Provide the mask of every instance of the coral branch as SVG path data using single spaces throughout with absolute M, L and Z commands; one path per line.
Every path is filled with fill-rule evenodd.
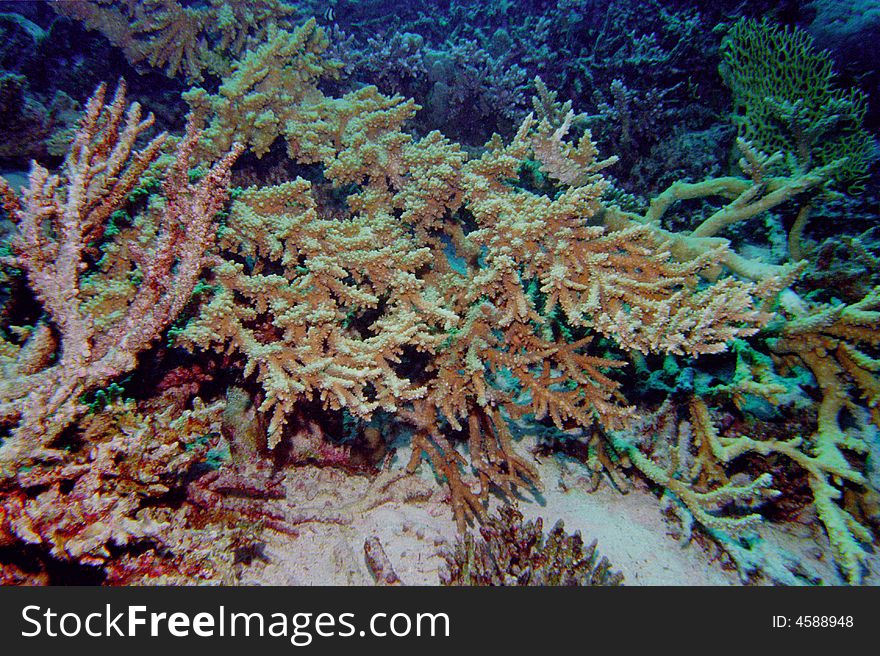
M 0 387 L 0 417 L 14 428 L 0 448 L 0 469 L 6 477 L 28 461 L 50 455 L 51 441 L 85 409 L 79 397 L 134 368 L 137 356 L 171 324 L 190 297 L 215 237 L 212 221 L 226 199 L 229 170 L 241 149 L 235 147 L 196 184 L 189 183 L 188 168 L 199 134 L 190 122 L 186 137 L 179 143 L 163 186 L 164 207 L 153 207 L 144 218 L 144 239 L 117 243 L 105 233 L 112 213 L 122 208 L 147 168 L 157 160 L 166 137 L 160 134 L 138 151 L 134 143 L 152 125 L 152 115 L 143 120 L 137 103 L 125 110 L 125 86 L 120 84 L 111 104 L 104 104 L 105 86 L 100 86 L 90 101 L 61 173 L 55 176 L 34 162 L 29 183 L 12 215 L 18 230 L 11 243 L 13 255 L 3 263 L 23 270 L 46 315 L 23 345 L 4 342 L 3 381 Z

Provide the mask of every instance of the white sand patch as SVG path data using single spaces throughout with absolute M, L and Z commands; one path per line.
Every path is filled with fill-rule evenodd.
M 444 562 L 439 553 L 456 538 L 456 528 L 444 491 L 424 470 L 415 487 L 428 491 L 430 496 L 407 501 L 392 499 L 361 511 L 352 512 L 340 522 L 313 521 L 298 525 L 296 536 L 268 530 L 264 552 L 269 562 L 258 562 L 246 569 L 242 582 L 248 584 L 304 585 L 370 585 L 374 582 L 364 558 L 363 544 L 369 537 L 378 537 L 401 582 L 410 585 L 437 585 Z M 540 499 L 522 497 L 518 506 L 528 520 L 543 516 L 545 531 L 562 518 L 568 532 L 580 530 L 585 540 L 598 539 L 599 549 L 625 577 L 626 585 L 727 585 L 739 583 L 736 574 L 722 569 L 720 561 L 712 559 L 695 543 L 682 547 L 671 535 L 656 498 L 638 488 L 625 495 L 603 486 L 591 494 L 575 481 L 560 485 L 563 476 L 569 478 L 555 458 L 544 458 L 538 466 L 546 489 Z M 369 495 L 370 482 L 367 477 L 350 475 L 337 470 L 302 467 L 288 473 L 289 503 L 334 510 L 358 505 Z

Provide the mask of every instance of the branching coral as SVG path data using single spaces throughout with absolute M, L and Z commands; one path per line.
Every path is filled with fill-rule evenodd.
M 723 438 L 719 437 L 711 420 L 707 406 L 695 396 L 690 403 L 690 430 L 680 430 L 676 440 L 667 445 L 666 462 L 662 465 L 647 456 L 633 444 L 615 436 L 611 437 L 614 446 L 627 454 L 629 461 L 650 479 L 685 505 L 699 524 L 711 529 L 739 532 L 752 527 L 761 521 L 761 516 L 755 512 L 725 515 L 722 511 L 725 507 L 739 504 L 741 508 L 778 494 L 770 488 L 772 480 L 768 473 L 751 480 L 732 481 L 724 471 L 724 465 L 747 450 L 744 441 L 737 442 L 737 447 L 728 446 Z
M 324 178 L 343 193 L 347 211 L 322 203 L 315 184 L 300 180 L 269 188 L 247 190 L 232 207 L 222 242 L 224 257 L 213 270 L 214 295 L 180 335 L 184 343 L 245 356 L 244 375 L 254 374 L 264 389 L 260 410 L 272 413 L 267 438 L 275 446 L 298 404 L 311 400 L 366 420 L 378 409 L 397 413 L 415 426 L 413 469 L 424 452 L 451 488 L 455 513 L 461 527 L 471 515 L 482 516 L 491 486 L 508 491 L 537 484 L 534 467 L 514 452 L 507 420 L 530 412 L 563 425 L 620 424 L 630 414 L 608 372 L 624 363 L 599 353 L 589 331 L 596 330 L 626 348 L 696 354 L 721 351 L 733 336 L 752 334 L 768 317 L 752 305 L 757 286 L 730 279 L 705 287 L 698 276 L 726 256 L 723 243 L 686 260 L 671 257 L 667 240 L 642 224 L 618 229 L 600 226 L 603 166 L 588 136 L 575 146 L 565 142 L 570 119 L 557 129 L 528 117 L 509 146 L 494 138 L 483 156 L 468 162 L 461 149 L 434 132 L 417 141 L 399 128 L 415 109 L 411 103 L 381 95 L 371 86 L 335 100 L 314 90 L 315 78 L 296 70 L 285 83 L 287 56 L 305 56 L 314 75 L 321 75 L 322 31 L 310 22 L 295 34 L 278 32 L 272 42 L 243 61 L 227 91 L 214 97 L 198 91 L 189 100 L 207 113 L 208 132 L 221 145 L 241 135 L 260 155 L 277 135 L 286 138 L 289 155 L 298 162 L 323 164 Z M 526 190 L 517 180 L 521 166 L 536 158 L 547 174 L 565 186 L 555 199 Z M 249 137 L 255 121 L 242 120 L 234 107 L 252 107 L 253 116 L 271 116 L 259 141 Z M 449 437 L 465 434 L 478 489 L 466 481 L 466 463 Z M 555 335 L 549 318 L 561 314 L 581 335 L 574 340 Z M 292 105 L 267 95 L 260 85 L 277 75 L 282 94 Z M 409 359 L 425 359 L 420 372 L 407 372 Z
M 190 80 L 201 80 L 204 72 L 222 76 L 229 72 L 231 60 L 264 39 L 269 29 L 295 12 L 296 8 L 279 0 L 261 0 L 244 3 L 224 0 L 211 0 L 198 6 L 186 6 L 177 0 L 70 0 L 51 4 L 58 13 L 83 22 L 86 27 L 100 32 L 116 45 L 122 48 L 131 63 L 146 62 L 155 67 L 164 67 L 169 76 L 183 75 Z
M 448 570 L 441 575 L 444 585 L 496 586 L 515 585 L 617 586 L 622 584 L 624 575 L 611 569 L 611 563 L 604 557 L 598 558 L 596 541 L 585 547 L 579 533 L 567 534 L 560 519 L 545 537 L 543 530 L 543 520 L 524 522 L 522 514 L 512 506 L 502 506 L 479 530 L 479 537 L 469 533 L 460 538 L 451 552 L 445 554 Z
M 244 143 L 259 157 L 266 153 L 278 135 L 292 133 L 296 124 L 321 120 L 321 105 L 326 97 L 316 88 L 320 78 L 333 75 L 341 64 L 321 56 L 329 45 L 324 30 L 312 19 L 292 32 L 271 29 L 265 42 L 242 58 L 216 94 L 212 95 L 198 87 L 183 95 L 197 113 L 210 116 L 201 147 L 216 156 L 229 148 L 233 141 Z
M 864 350 L 877 346 L 877 294 L 871 294 L 858 304 L 822 307 L 782 325 L 780 336 L 769 340 L 775 357 L 782 365 L 805 364 L 813 373 L 823 397 L 818 410 L 818 430 L 810 437 L 796 435 L 789 439 L 723 435 L 714 424 L 707 402 L 694 395 L 689 402 L 689 421 L 679 426 L 675 435 L 662 434 L 655 426 L 640 426 L 638 432 L 656 435 L 647 445 L 618 432 L 610 436 L 614 447 L 627 455 L 629 461 L 674 500 L 672 507 L 685 524 L 685 535 L 690 536 L 690 525 L 695 521 L 714 534 L 738 534 L 757 525 L 762 517 L 754 511 L 757 502 L 778 496 L 768 471 L 751 480 L 740 475 L 734 481 L 726 472 L 731 462 L 748 455 L 783 457 L 804 472 L 818 517 L 826 529 L 834 557 L 850 584 L 860 582 L 867 554 L 866 545 L 872 542 L 870 529 L 860 524 L 843 497 L 843 491 L 870 494 L 861 463 L 869 447 L 855 427 L 844 428 L 844 412 L 856 420 L 864 414 L 847 392 L 852 385 L 865 401 L 877 425 L 879 363 Z M 748 374 L 729 387 L 737 393 L 760 394 L 772 402 L 787 388 L 752 379 Z M 760 367 L 770 366 L 770 362 L 760 362 Z
M 742 531 L 760 520 L 756 505 L 776 495 L 770 473 L 730 475 L 735 460 L 748 455 L 786 458 L 806 472 L 818 512 L 849 581 L 858 581 L 867 533 L 839 496 L 866 483 L 853 457 L 865 449 L 844 427 L 843 412 L 856 408 L 842 390 L 853 382 L 877 417 L 876 291 L 857 304 L 821 308 L 793 320 L 770 314 L 773 300 L 799 270 L 739 256 L 719 233 L 830 182 L 846 163 L 841 157 L 778 174 L 779 155 L 765 155 L 742 139 L 744 176 L 674 183 L 642 212 L 627 212 L 608 201 L 605 171 L 616 158 L 600 159 L 590 131 L 571 139 L 577 117 L 540 84 L 539 117 L 527 116 L 511 139 L 496 135 L 475 155 L 437 132 L 414 136 L 403 128 L 419 109 L 414 101 L 367 86 L 336 96 L 320 81 L 336 78 L 342 64 L 328 56 L 328 37 L 313 19 L 296 29 L 266 23 L 257 44 L 247 20 L 218 0 L 200 6 L 158 1 L 114 5 L 119 18 L 138 18 L 122 38 L 145 59 L 194 76 L 215 66 L 206 60 L 249 46 L 215 93 L 199 88 L 184 94 L 195 115 L 169 164 L 160 160 L 165 134 L 136 149 L 152 122 L 134 105 L 126 114 L 123 88 L 105 105 L 103 87 L 93 96 L 61 174 L 34 165 L 29 186 L 20 196 L 0 182 L 3 208 L 17 226 L 3 274 L 28 284 L 39 316 L 5 328 L 0 345 L 0 420 L 8 430 L 0 444 L 0 545 L 25 544 L 50 558 L 103 566 L 111 580 L 161 579 L 168 567 L 205 574 L 207 548 L 193 527 L 194 515 L 227 547 L 229 516 L 289 533 L 305 522 L 347 523 L 364 508 L 396 496 L 423 498 L 425 483 L 398 470 L 380 472 L 370 495 L 341 508 L 287 501 L 277 466 L 322 458 L 335 466 L 350 456 L 351 446 L 325 443 L 322 420 L 369 434 L 376 464 L 386 452 L 379 430 L 398 420 L 411 440 L 410 474 L 426 459 L 449 489 L 455 520 L 462 531 L 474 517 L 484 523 L 485 551 L 465 539 L 461 575 L 489 582 L 618 581 L 559 526 L 545 543 L 540 523 L 523 525 L 514 510 L 495 520 L 488 513 L 490 493 L 513 496 L 540 485 L 536 465 L 516 449 L 514 425 L 534 422 L 559 431 L 590 430 L 590 461 L 610 469 L 633 466 L 664 491 L 667 502 L 711 531 Z M 704 400 L 691 399 L 687 424 L 662 444 L 622 434 L 635 416 L 620 372 L 629 360 L 716 355 L 754 335 L 774 317 L 778 339 L 770 342 L 780 362 L 800 361 L 813 371 L 823 394 L 817 434 L 810 439 L 758 439 L 717 430 Z M 152 399 L 175 406 L 175 412 L 147 414 L 157 406 L 96 403 L 88 414 L 85 395 L 114 383 L 161 334 L 218 375 L 165 370 L 163 381 L 182 379 L 187 390 Z M 279 184 L 236 190 L 234 202 L 224 210 L 231 165 L 244 148 L 290 177 Z M 738 358 L 735 380 L 714 390 L 771 399 L 777 391 L 769 357 Z M 218 426 L 230 445 L 231 463 L 185 483 L 182 478 L 204 458 Z M 721 200 L 694 229 L 675 233 L 663 220 L 690 201 Z M 198 379 L 228 385 L 225 405 L 192 401 Z M 179 552 L 131 554 L 131 545 L 168 547 L 173 541 L 196 548 L 197 564 Z M 185 487 L 181 509 L 145 508 L 142 502 Z M 531 570 L 494 551 L 504 540 L 538 563 Z M 161 193 L 141 199 L 134 188 L 162 170 Z M 100 0 L 91 19 L 107 18 L 108 3 Z M 201 25 L 206 11 L 226 28 Z M 574 568 L 568 576 L 554 570 L 563 560 Z M 476 561 L 495 570 L 473 575 Z M 191 170 L 203 158 L 220 163 Z M 208 56 L 192 45 L 208 41 Z
M 179 487 L 190 470 L 203 461 L 219 436 L 221 403 L 208 406 L 196 401 L 194 409 L 180 413 L 172 406 L 160 413 L 142 415 L 130 404 L 117 404 L 96 415 L 88 415 L 82 422 L 82 438 L 89 448 L 68 453 L 59 464 L 39 464 L 31 469 L 20 471 L 14 480 L 6 480 L 0 488 L 0 546 L 20 545 L 35 551 L 40 559 L 95 566 L 107 565 L 120 576 L 127 566 L 116 560 L 112 552 L 137 543 L 159 545 L 171 551 L 164 556 L 153 555 L 156 567 L 164 560 L 163 570 L 167 573 L 183 569 L 193 576 L 203 576 L 210 569 L 207 544 L 188 554 L 176 535 L 185 530 L 185 514 L 167 512 L 148 503 Z
M 665 237 L 669 240 L 671 251 L 676 258 L 689 260 L 701 254 L 721 248 L 718 263 L 746 279 L 765 282 L 776 276 L 788 281 L 776 289 L 780 289 L 792 281 L 799 271 L 798 266 L 770 264 L 761 260 L 742 257 L 730 248 L 730 241 L 717 235 L 726 227 L 747 221 L 828 182 L 843 161 L 838 160 L 804 173 L 798 173 L 788 176 L 772 176 L 769 168 L 779 155 L 769 156 L 757 151 L 747 142 L 740 139 L 737 145 L 744 155 L 739 164 L 747 177 L 728 176 L 709 179 L 698 183 L 676 182 L 654 198 L 643 215 L 623 211 L 613 206 L 604 218 L 608 225 L 619 227 L 636 224 L 647 225 L 656 235 Z M 690 232 L 672 232 L 661 227 L 661 220 L 674 204 L 681 201 L 705 200 L 711 198 L 723 199 L 723 203 Z M 796 231 L 800 228 L 793 228 L 791 240 L 797 241 Z M 709 272 L 713 277 L 719 273 L 717 268 Z
M 472 165 L 468 198 L 480 228 L 469 237 L 488 251 L 486 268 L 500 270 L 492 276 L 503 276 L 507 259 L 523 264 L 523 274 L 503 291 L 507 294 L 530 279 L 536 279 L 548 313 L 558 304 L 571 326 L 591 327 L 619 342 L 625 348 L 697 354 L 719 351 L 735 335 L 750 334 L 768 318 L 750 306 L 757 287 L 728 279 L 709 289 L 698 289 L 697 277 L 729 256 L 724 245 L 716 244 L 688 258 L 671 258 L 670 243 L 663 234 L 643 225 L 609 226 L 590 225 L 591 220 L 604 219 L 606 212 L 599 201 L 604 184 L 596 174 L 607 162 L 594 162 L 595 149 L 587 135 L 575 148 L 561 141 L 565 131 L 553 131 L 557 152 L 550 161 L 546 144 L 551 127 L 543 122 L 530 137 L 531 119 L 527 119 L 511 147 L 491 150 Z M 520 161 L 531 155 L 536 144 L 540 146 L 534 154 L 554 176 L 565 176 L 573 182 L 555 199 L 526 194 L 502 181 L 515 178 Z M 524 321 L 523 304 L 513 308 L 521 293 L 508 301 L 511 314 Z M 560 172 L 563 163 L 582 172 L 580 177 Z
M 866 443 L 842 427 L 844 412 L 857 417 L 860 411 L 848 393 L 853 387 L 855 395 L 864 399 L 875 425 L 880 426 L 880 360 L 870 354 L 880 343 L 880 311 L 880 289 L 876 288 L 860 301 L 849 305 L 820 306 L 786 324 L 779 338 L 772 342 L 773 351 L 782 356 L 793 357 L 807 366 L 814 376 L 822 395 L 818 410 L 818 428 L 801 451 L 794 450 L 801 442 L 800 438 L 778 448 L 808 471 L 810 484 L 819 516 L 826 526 L 836 558 L 852 583 L 859 580 L 866 552 L 861 543 L 871 543 L 871 533 L 837 503 L 842 497 L 841 486 L 852 485 L 864 490 L 867 480 L 846 454 L 865 454 L 869 450 Z
M 429 251 L 415 247 L 401 225 L 385 214 L 381 221 L 355 217 L 346 221 L 319 219 L 309 183 L 301 179 L 278 187 L 248 190 L 234 203 L 220 245 L 246 258 L 257 258 L 255 267 L 234 258 L 222 260 L 213 269 L 214 294 L 198 318 L 182 334 L 189 343 L 241 349 L 248 362 L 245 373 L 255 372 L 267 393 L 260 410 L 273 412 L 268 434 L 270 447 L 278 443 L 286 414 L 293 414 L 297 403 L 317 397 L 330 408 L 345 408 L 356 416 L 367 417 L 379 407 L 394 411 L 401 402 L 424 394 L 424 389 L 400 377 L 394 370 L 405 346 L 424 349 L 443 339 L 420 312 L 433 313 L 438 323 L 455 317 L 441 307 L 434 308 L 415 272 L 429 262 Z M 367 326 L 356 326 L 358 314 L 369 314 L 374 308 L 380 311 L 371 335 Z M 236 298 L 252 299 L 243 305 Z
M 733 92 L 735 105 L 740 112 L 737 118 L 741 136 L 755 143 L 757 147 L 768 152 L 781 152 L 790 155 L 789 166 L 801 172 L 819 168 L 841 159 L 846 160 L 834 173 L 834 180 L 856 187 L 864 182 L 872 148 L 871 138 L 862 126 L 867 109 L 865 93 L 858 89 L 843 90 L 836 87 L 830 55 L 814 50 L 812 37 L 802 30 L 775 27 L 771 22 L 741 19 L 732 28 L 724 44 L 721 72 Z
M 190 183 L 187 172 L 199 134 L 190 124 L 185 138 L 179 143 L 163 184 L 163 202 L 150 208 L 141 218 L 139 238 L 115 243 L 107 230 L 112 213 L 122 208 L 147 168 L 158 158 L 166 135 L 155 136 L 142 150 L 135 150 L 135 141 L 152 125 L 152 115 L 143 120 L 137 103 L 125 110 L 125 87 L 121 83 L 111 103 L 105 105 L 103 85 L 93 95 L 61 173 L 54 176 L 35 162 L 27 188 L 18 199 L 0 178 L 0 189 L 18 230 L 11 242 L 12 256 L 3 258 L 4 265 L 21 270 L 46 314 L 34 328 L 19 330 L 20 340 L 2 340 L 3 381 L 0 385 L 0 420 L 13 429 L 0 446 L 0 471 L 3 477 L 14 475 L 16 469 L 36 459 L 59 456 L 51 450 L 51 442 L 85 410 L 80 396 L 135 368 L 137 356 L 167 328 L 190 299 L 215 236 L 212 220 L 226 199 L 229 170 L 239 151 L 229 153 L 197 183 Z
M 235 141 L 246 144 L 258 158 L 265 155 L 277 138 L 284 138 L 290 159 L 307 164 L 321 163 L 325 168 L 325 175 L 339 186 L 350 184 L 365 185 L 373 177 L 387 194 L 384 177 L 394 175 L 401 148 L 410 138 L 399 130 L 403 122 L 412 117 L 418 108 L 411 99 L 383 95 L 374 87 L 366 87 L 350 92 L 339 98 L 327 96 L 318 89 L 320 79 L 334 78 L 341 64 L 325 55 L 328 43 L 325 31 L 312 19 L 292 32 L 273 30 L 264 44 L 244 57 L 215 95 L 197 87 L 183 95 L 195 113 L 208 119 L 202 148 L 206 154 L 217 157 Z

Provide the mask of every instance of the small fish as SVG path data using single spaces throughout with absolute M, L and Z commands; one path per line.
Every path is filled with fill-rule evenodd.
M 335 12 L 333 6 L 327 8 L 324 12 L 322 16 L 324 21 L 328 23 L 335 23 Z

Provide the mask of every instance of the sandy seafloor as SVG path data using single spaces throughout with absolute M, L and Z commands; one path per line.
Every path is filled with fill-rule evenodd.
M 304 467 L 289 470 L 286 481 L 289 508 L 326 509 L 330 520 L 301 523 L 295 536 L 266 529 L 262 556 L 240 571 L 242 585 L 373 585 L 374 581 L 365 560 L 363 546 L 366 539 L 377 536 L 403 585 L 438 585 L 445 563 L 440 554 L 455 538 L 456 530 L 445 489 L 432 479 L 431 469 L 423 464 L 417 476 L 398 479 L 394 471 L 406 463 L 408 454 L 402 449 L 391 465 L 392 469 L 375 479 L 326 468 Z M 536 459 L 544 489 L 540 498 L 522 496 L 516 504 L 527 520 L 543 516 L 545 533 L 561 518 L 568 533 L 579 529 L 586 543 L 597 538 L 599 551 L 625 576 L 624 585 L 661 585 L 722 586 L 743 584 L 728 556 L 711 539 L 694 539 L 684 545 L 677 539 L 677 521 L 663 512 L 659 499 L 644 486 L 637 486 L 624 495 L 606 482 L 590 493 L 585 470 L 551 456 Z M 830 549 L 820 523 L 809 516 L 799 522 L 761 527 L 765 551 L 801 564 L 797 569 L 820 576 L 823 584 L 838 585 L 845 583 L 830 558 Z M 863 585 L 880 585 L 880 557 L 872 555 Z M 769 576 L 752 577 L 750 584 L 773 584 Z M 524 454 L 529 451 L 521 441 L 517 450 Z M 387 479 L 395 482 L 377 493 Z

